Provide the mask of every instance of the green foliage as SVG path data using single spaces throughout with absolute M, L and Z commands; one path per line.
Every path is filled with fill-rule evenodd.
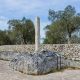
M 34 41 L 35 37 L 35 34 L 34 25 L 32 21 L 28 19 L 27 20 L 24 16 L 22 20 L 18 19 L 9 20 L 8 23 L 9 25 L 9 29 L 5 31 L 1 31 L 0 29 L 0 45 L 7 45 L 10 44 L 8 45 L 13 44 L 33 44 L 35 40 Z
M 46 38 L 44 39 L 44 43 L 67 43 L 68 40 L 68 44 L 70 42 L 72 35 L 73 31 L 74 33 L 76 29 L 79 29 L 80 23 L 80 17 L 79 12 L 77 15 L 75 8 L 70 5 L 69 5 L 62 11 L 55 11 L 50 9 L 49 12 L 49 17 L 48 17 L 51 22 L 51 25 L 49 25 L 45 28 L 46 32 Z
M 10 39 L 12 40 L 14 44 L 30 44 L 34 43 L 34 39 L 35 35 L 34 25 L 32 21 L 28 19 L 27 20 L 24 16 L 22 20 L 14 19 L 13 20 L 9 20 L 8 25 L 9 23 L 9 31 L 8 31 Z
M 71 37 L 71 43 L 76 43 L 76 44 L 80 43 L 80 37 L 78 37 L 75 35 Z
M 11 44 L 11 42 L 6 32 L 7 31 L 1 31 L 0 29 L 0 45 L 6 45 Z

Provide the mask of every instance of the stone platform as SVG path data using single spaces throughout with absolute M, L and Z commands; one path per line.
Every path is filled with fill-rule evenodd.
M 28 54 L 29 53 L 25 53 L 17 55 L 14 59 L 12 59 L 10 63 L 10 67 L 18 71 L 29 74 L 40 75 L 48 73 L 57 69 L 59 69 L 67 65 L 65 59 L 60 55 L 58 54 L 60 53 L 52 52 L 47 50 L 43 50 L 41 51 L 40 51 Z

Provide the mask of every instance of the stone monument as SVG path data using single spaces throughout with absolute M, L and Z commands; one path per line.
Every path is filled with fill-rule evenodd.
M 40 18 L 38 17 L 36 17 L 35 22 L 35 51 L 38 51 L 40 44 Z
M 60 68 L 65 66 L 64 62 L 65 62 L 64 58 L 62 58 L 59 54 L 59 53 L 48 51 L 50 50 L 39 50 L 40 42 L 40 18 L 38 17 L 36 17 L 35 22 L 35 52 L 29 53 L 27 52 L 21 53 L 14 58 L 10 61 L 10 67 L 18 71 L 28 74 L 40 75 L 48 73 L 59 68 L 60 66 Z

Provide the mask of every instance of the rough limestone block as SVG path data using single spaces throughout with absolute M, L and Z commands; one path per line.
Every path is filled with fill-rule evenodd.
M 33 54 L 24 53 L 20 54 L 13 59 L 10 63 L 10 67 L 11 67 L 16 70 L 24 73 L 31 74 L 40 75 L 41 73 L 41 75 L 44 74 L 45 74 L 53 70 L 57 69 L 60 64 L 60 60 L 58 60 L 58 57 L 60 57 L 57 53 L 45 50 L 42 50 L 42 51 L 31 53 Z
M 16 56 L 20 54 L 21 53 L 10 51 L 3 51 L 1 52 L 0 53 L 0 60 L 11 60 L 15 58 Z

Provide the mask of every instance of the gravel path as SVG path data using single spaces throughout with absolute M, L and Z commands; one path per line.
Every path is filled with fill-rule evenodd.
M 37 76 L 28 75 L 21 73 L 17 71 L 12 70 L 8 65 L 9 65 L 9 62 L 8 61 L 4 61 L 0 60 L 0 80 L 80 80 L 80 70 L 66 70 L 62 72 L 57 72 L 45 75 Z

